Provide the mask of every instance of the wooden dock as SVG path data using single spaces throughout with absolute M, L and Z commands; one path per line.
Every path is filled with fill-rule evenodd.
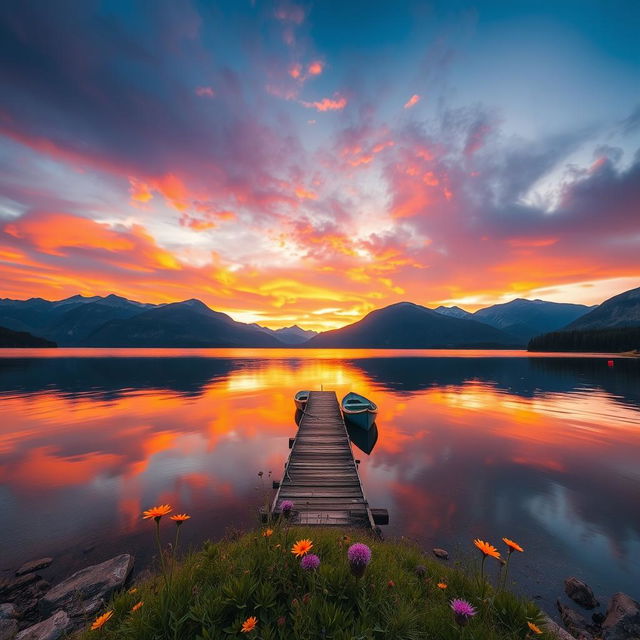
M 290 442 L 291 450 L 285 469 L 284 476 L 278 487 L 271 510 L 274 515 L 279 514 L 281 501 L 290 499 L 294 504 L 291 520 L 292 524 L 308 525 L 374 528 L 376 524 L 387 524 L 386 510 L 371 510 L 365 497 L 347 432 L 335 391 L 312 391 L 299 424 L 296 437 Z

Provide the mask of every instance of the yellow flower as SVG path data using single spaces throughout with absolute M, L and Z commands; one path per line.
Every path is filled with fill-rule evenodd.
M 515 550 L 520 551 L 518 552 L 523 552 L 524 550 L 520 545 L 513 541 L 507 538 L 502 537 L 502 539 L 505 544 L 509 547 L 509 553 L 510 553 Z
M 140 601 L 132 607 L 131 612 L 135 612 L 136 611 L 142 607 L 144 603 L 143 601 Z
M 133 594 L 137 592 L 137 588 L 134 587 L 128 590 L 129 595 L 130 594 Z
M 100 616 L 95 620 L 91 626 L 91 630 L 96 630 L 101 628 L 113 615 L 113 611 L 111 610 Z
M 256 617 L 252 616 L 243 622 L 241 629 L 241 632 L 246 633 L 251 632 L 256 626 L 258 621 Z
M 477 539 L 476 538 L 473 542 L 478 549 L 486 556 L 490 556 L 496 558 L 500 558 L 500 552 L 493 546 L 487 542 Z
M 292 547 L 291 551 L 296 557 L 300 557 L 306 555 L 310 551 L 313 546 L 312 540 L 307 539 L 303 539 L 296 542 Z
M 447 589 L 448 585 L 447 584 L 443 582 L 439 582 L 438 584 L 437 582 L 437 587 L 443 590 Z
M 177 514 L 169 517 L 171 520 L 175 521 L 178 526 L 182 524 L 185 521 L 191 518 L 191 516 L 186 514 Z
M 157 522 L 162 516 L 166 515 L 172 511 L 172 507 L 167 504 L 154 507 L 143 512 L 143 519 L 147 519 L 154 518 Z
M 541 634 L 543 633 L 541 629 L 536 625 L 530 622 L 527 622 L 527 624 L 530 630 L 534 632 L 536 634 Z
M 273 534 L 273 530 L 268 528 L 264 532 L 263 530 L 262 536 L 265 537 L 269 537 Z

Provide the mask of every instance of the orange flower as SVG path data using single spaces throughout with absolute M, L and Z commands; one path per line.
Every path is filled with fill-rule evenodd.
M 96 630 L 101 628 L 113 615 L 113 611 L 111 610 L 100 616 L 95 620 L 91 626 L 91 630 Z
M 241 632 L 246 633 L 251 632 L 256 626 L 258 621 L 256 617 L 252 616 L 243 622 L 241 629 Z
M 137 588 L 135 587 L 134 587 L 128 590 L 129 595 L 130 594 L 133 594 L 137 592 Z
M 443 582 L 439 582 L 438 584 L 437 582 L 437 587 L 443 590 L 447 589 L 448 585 L 447 584 Z
M 131 612 L 135 612 L 136 611 L 142 607 L 144 603 L 143 601 L 140 601 L 132 607 Z
M 186 514 L 178 514 L 176 515 L 170 516 L 170 519 L 176 522 L 176 525 L 180 526 L 182 523 L 191 518 L 192 517 Z
M 543 633 L 541 629 L 536 625 L 530 622 L 527 622 L 527 624 L 530 630 L 534 632 L 536 634 L 541 634 Z
M 513 541 L 509 539 L 503 537 L 502 539 L 505 544 L 509 547 L 509 553 L 510 553 L 515 550 L 520 551 L 518 552 L 523 552 L 524 550 L 520 545 Z
M 148 519 L 153 518 L 158 522 L 162 516 L 166 515 L 172 511 L 172 507 L 167 504 L 157 506 L 143 512 L 143 519 Z
M 296 542 L 292 547 L 291 552 L 297 557 L 303 556 L 309 552 L 313 546 L 312 540 L 307 539 L 303 539 Z
M 273 534 L 273 530 L 268 528 L 264 532 L 263 530 L 262 536 L 265 537 L 269 537 Z
M 490 556 L 496 558 L 500 558 L 500 552 L 493 546 L 487 542 L 477 539 L 476 538 L 473 542 L 478 549 L 486 556 Z

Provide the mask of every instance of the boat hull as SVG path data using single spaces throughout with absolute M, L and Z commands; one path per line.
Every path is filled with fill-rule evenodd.
M 367 431 L 370 430 L 376 419 L 377 415 L 377 411 L 375 412 L 368 410 L 363 412 L 351 413 L 344 412 L 344 419 L 347 424 Z
M 300 391 L 295 394 L 294 398 L 294 402 L 297 409 L 304 412 L 307 403 L 310 391 Z

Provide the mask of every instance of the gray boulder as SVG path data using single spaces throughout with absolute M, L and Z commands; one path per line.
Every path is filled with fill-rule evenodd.
M 18 629 L 18 621 L 14 619 L 6 618 L 0 618 L 0 640 L 13 640 Z
M 123 586 L 129 575 L 133 566 L 134 558 L 128 554 L 122 554 L 100 564 L 88 567 L 77 572 L 62 582 L 50 589 L 39 602 L 40 612 L 44 615 L 49 615 L 53 612 L 62 608 L 72 617 L 92 615 L 101 608 L 112 593 Z
M 636 601 L 626 594 L 620 592 L 613 595 L 609 604 L 605 620 L 602 624 L 603 634 L 603 640 L 636 640 L 640 639 L 640 604 Z
M 16 618 L 18 614 L 16 607 L 13 603 L 2 603 L 0 606 L 0 620 L 5 619 Z
M 589 626 L 586 619 L 579 613 L 564 605 L 558 600 L 556 604 L 564 625 L 570 634 L 576 638 L 586 640 L 593 640 L 593 635 L 592 630 Z
M 448 552 L 445 550 L 441 548 L 433 548 L 432 551 L 435 556 L 441 559 L 448 560 L 449 556 Z
M 25 574 L 28 574 L 47 567 L 50 566 L 54 559 L 50 557 L 45 557 L 25 563 L 15 572 L 15 576 L 21 576 Z
M 575 577 L 570 577 L 564 580 L 565 592 L 568 597 L 581 606 L 588 609 L 592 609 L 598 606 L 599 604 L 590 586 Z
M 544 621 L 543 626 L 544 630 L 559 640 L 575 640 L 574 636 L 573 636 L 560 626 L 545 613 L 543 611 L 544 615 Z
M 62 637 L 71 626 L 71 622 L 66 612 L 62 611 L 58 611 L 49 618 L 23 630 L 15 638 L 15 640 L 57 640 Z

